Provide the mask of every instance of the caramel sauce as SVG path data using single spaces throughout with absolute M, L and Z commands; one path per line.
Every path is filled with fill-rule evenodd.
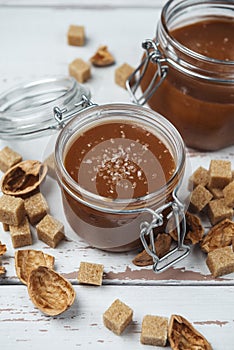
M 225 61 L 234 61 L 234 18 L 232 21 L 226 20 L 210 20 L 198 22 L 172 30 L 171 33 L 172 37 L 176 39 L 179 43 L 185 46 L 189 49 L 202 55 L 212 58 Z
M 155 135 L 145 128 L 129 123 L 111 122 L 113 123 L 104 123 L 87 130 L 73 138 L 68 146 L 64 161 L 65 167 L 71 177 L 84 189 L 92 193 L 105 197 L 113 199 L 124 199 L 141 197 L 154 192 L 166 184 L 172 176 L 175 170 L 175 162 L 170 152 L 163 142 Z
M 168 64 L 168 72 L 164 81 L 149 100 L 148 103 L 151 108 L 166 117 L 178 130 L 181 134 L 187 146 L 203 150 L 216 150 L 234 144 L 234 83 L 220 83 L 194 77 L 176 69 L 172 65 Z M 234 21 L 221 18 L 217 19 L 200 21 L 172 30 L 170 33 L 173 38 L 185 47 L 202 55 L 210 58 L 221 60 L 225 62 L 234 61 Z M 141 84 L 143 93 L 149 85 L 157 68 L 155 64 L 150 63 Z M 198 59 L 196 64 L 199 69 L 208 69 L 204 61 Z M 223 67 L 216 64 L 212 69 L 221 76 L 224 72 L 222 71 Z

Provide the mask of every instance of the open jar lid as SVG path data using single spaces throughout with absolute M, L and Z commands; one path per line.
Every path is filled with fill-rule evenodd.
M 86 100 L 90 99 L 90 91 L 71 77 L 61 76 L 63 77 L 53 77 L 18 85 L 0 95 L 0 139 L 17 139 L 38 137 L 58 129 L 60 126 L 57 110 L 63 113 L 63 122 L 70 119 L 78 110 L 83 108 Z

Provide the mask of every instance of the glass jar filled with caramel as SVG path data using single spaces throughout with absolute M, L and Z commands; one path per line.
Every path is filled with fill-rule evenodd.
M 164 5 L 158 25 L 155 40 L 146 40 L 143 44 L 145 52 L 142 62 L 135 72 L 130 78 L 127 85 L 133 101 L 142 105 L 146 103 L 154 110 L 161 114 L 171 121 L 181 134 L 186 144 L 191 147 L 202 150 L 216 150 L 234 144 L 234 5 L 233 1 L 205 0 L 171 0 Z M 141 87 L 142 95 L 138 96 L 138 87 Z M 133 77 L 137 79 L 135 85 L 131 84 Z
M 181 136 L 171 123 L 157 113 L 146 108 L 129 104 L 109 104 L 98 106 L 91 106 L 78 113 L 61 131 L 56 142 L 55 151 L 56 170 L 62 193 L 64 211 L 70 225 L 76 233 L 94 247 L 108 251 L 121 252 L 137 248 L 140 244 L 140 239 L 147 250 L 153 257 L 155 264 L 155 270 L 164 269 L 188 254 L 190 248 L 183 244 L 185 223 L 184 214 L 184 207 L 180 202 L 177 195 L 184 173 L 185 165 L 185 149 Z M 169 222 L 174 223 L 178 233 L 179 239 L 178 245 L 170 251 L 167 255 L 160 259 L 156 255 L 155 251 L 151 250 L 150 243 L 153 247 L 155 229 L 159 228 L 163 231 Z

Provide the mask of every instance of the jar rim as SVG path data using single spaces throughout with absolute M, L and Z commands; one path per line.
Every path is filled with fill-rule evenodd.
M 201 10 L 201 6 L 210 6 L 213 11 L 216 7 L 220 10 L 221 7 L 233 11 L 234 9 L 234 3 L 229 2 L 222 0 L 178 0 L 168 0 L 164 6 L 161 12 L 161 17 L 157 27 L 156 37 L 160 40 L 160 44 L 163 40 L 160 39 L 160 35 L 165 36 L 168 43 L 172 46 L 173 50 L 167 45 L 167 50 L 168 56 L 174 56 L 174 49 L 182 53 L 196 62 L 197 60 L 201 61 L 205 64 L 212 70 L 212 67 L 221 66 L 228 71 L 226 75 L 225 73 L 225 78 L 220 77 L 216 79 L 222 82 L 234 82 L 233 72 L 234 64 L 234 60 L 222 60 L 203 55 L 189 48 L 182 44 L 173 37 L 169 31 L 167 20 L 173 21 L 173 14 L 178 20 L 179 13 L 184 14 L 187 8 L 191 9 L 189 12 L 191 15 L 192 10 L 198 9 Z M 208 18 L 215 18 L 222 17 L 232 18 L 231 16 L 227 16 L 222 14 L 218 15 L 216 14 L 212 15 L 202 15 L 201 19 Z M 175 65 L 178 69 L 178 66 L 182 66 L 182 60 L 177 64 L 175 59 L 172 57 L 166 57 L 166 59 L 170 64 Z M 197 73 L 199 76 L 199 78 L 205 77 L 206 70 L 201 70 L 201 74 Z M 184 66 L 183 68 L 188 74 L 192 72 Z M 231 74 L 231 77 L 227 77 L 227 74 Z
M 112 103 L 100 105 L 92 106 L 83 110 L 68 123 L 61 131 L 57 139 L 55 147 L 55 159 L 56 171 L 60 185 L 79 201 L 95 209 L 113 213 L 130 212 L 134 212 L 134 204 L 139 206 L 139 203 L 149 203 L 156 198 L 161 198 L 172 191 L 176 186 L 180 177 L 184 170 L 186 156 L 184 143 L 177 129 L 165 118 L 159 114 L 147 108 L 125 103 Z M 174 160 L 176 164 L 176 168 L 173 174 L 166 184 L 157 190 L 144 196 L 130 199 L 112 199 L 95 194 L 85 189 L 74 180 L 69 174 L 64 165 L 64 156 L 65 146 L 69 139 L 73 138 L 78 133 L 77 129 L 102 121 L 106 117 L 112 115 L 112 119 L 115 112 L 127 115 L 141 124 L 146 122 L 157 128 L 158 133 L 160 128 L 161 136 L 167 137 L 167 142 L 174 143 L 174 149 L 177 153 L 176 157 L 172 154 Z M 75 124 L 76 129 L 74 133 L 72 130 Z M 76 196 L 78 192 L 80 196 Z M 121 115 L 121 121 L 123 120 Z
M 54 117 L 53 108 L 56 107 L 69 111 L 74 109 L 77 103 L 81 101 L 83 96 L 90 97 L 90 93 L 88 89 L 77 82 L 74 78 L 67 76 L 51 76 L 33 81 L 23 82 L 7 90 L 0 95 L 0 120 L 1 126 L 0 135 L 0 139 L 20 139 L 36 137 L 43 135 L 47 132 L 51 133 L 53 131 L 58 129 L 59 127 L 58 123 Z

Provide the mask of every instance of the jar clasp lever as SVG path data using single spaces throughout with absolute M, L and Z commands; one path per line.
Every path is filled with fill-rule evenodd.
M 66 108 L 64 108 L 62 109 L 57 106 L 56 106 L 53 108 L 54 118 L 56 120 L 57 124 L 57 128 L 59 128 L 59 129 L 64 127 L 66 122 L 68 121 L 80 111 L 90 107 L 96 106 L 98 104 L 93 103 L 89 98 L 84 95 L 82 95 L 82 97 L 80 101 L 76 103 L 75 103 L 73 108 L 69 110 Z
M 142 61 L 133 73 L 129 77 L 126 82 L 126 87 L 130 95 L 132 102 L 137 104 L 144 105 L 148 101 L 164 80 L 166 78 L 168 66 L 165 65 L 166 59 L 162 55 L 158 47 L 158 43 L 152 40 L 148 39 L 142 43 L 142 47 L 145 51 L 145 56 Z M 146 72 L 150 62 L 156 64 L 157 68 L 148 86 L 145 91 L 140 95 L 142 96 L 137 97 L 137 92 L 143 78 Z
M 145 251 L 152 257 L 154 262 L 153 269 L 156 273 L 162 272 L 175 264 L 184 258 L 188 255 L 190 251 L 190 247 L 184 244 L 184 240 L 186 231 L 186 222 L 183 205 L 176 196 L 174 190 L 173 195 L 173 201 L 165 204 L 155 211 L 149 208 L 145 208 L 145 212 L 146 211 L 152 214 L 152 220 L 150 223 L 146 221 L 141 223 L 140 231 L 140 238 L 144 247 Z M 162 226 L 164 222 L 163 212 L 168 209 L 171 209 L 169 213 L 166 217 L 167 222 L 170 219 L 174 219 L 178 239 L 177 246 L 170 250 L 167 254 L 162 257 L 158 258 L 155 248 L 155 235 L 153 229 Z M 149 237 L 149 242 L 147 241 L 146 237 Z

